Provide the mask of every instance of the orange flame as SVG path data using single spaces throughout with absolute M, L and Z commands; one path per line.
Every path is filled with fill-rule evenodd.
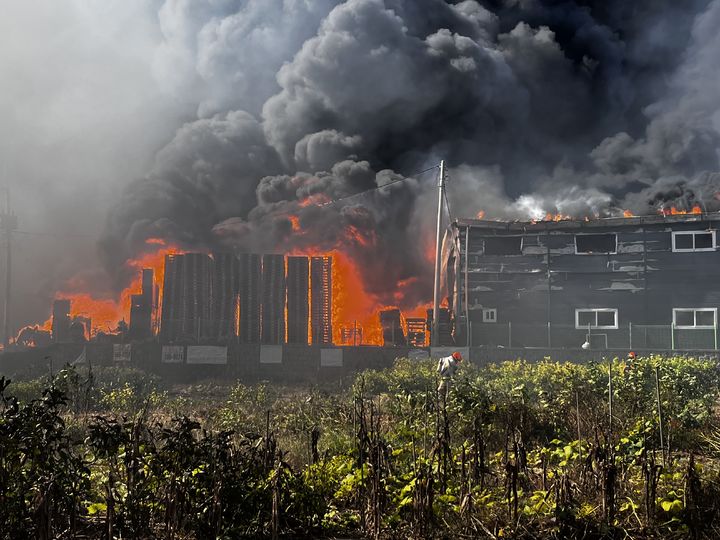
M 556 222 L 564 220 L 568 220 L 573 219 L 569 216 L 558 213 L 558 214 L 547 213 L 544 218 L 543 221 L 552 221 Z
M 379 311 L 384 308 L 370 294 L 366 293 L 359 270 L 353 261 L 346 254 L 334 249 L 330 254 L 333 258 L 332 285 L 333 303 L 332 308 L 333 330 L 333 342 L 337 344 L 341 343 L 341 326 L 354 325 L 357 321 L 357 326 L 362 328 L 363 344 L 378 345 L 383 345 L 382 329 L 379 319 Z
M 627 218 L 630 217 L 634 217 L 634 214 L 629 210 L 624 210 L 623 212 L 623 216 Z
M 477 214 L 476 217 L 481 220 L 484 219 L 485 215 L 486 214 L 484 210 L 480 210 Z
M 362 344 L 383 346 L 383 332 L 378 313 L 383 310 L 395 308 L 395 305 L 386 305 L 371 294 L 366 291 L 359 268 L 349 255 L 338 249 L 334 249 L 329 251 L 310 248 L 301 250 L 295 250 L 289 255 L 318 256 L 332 256 L 332 301 L 331 314 L 333 329 L 333 343 L 337 345 L 343 344 L 342 332 L 343 328 L 358 328 L 358 335 L 362 334 Z M 421 305 L 410 311 L 402 313 L 405 316 L 426 317 L 424 310 L 430 306 Z M 397 287 L 403 286 L 402 281 Z M 347 234 L 352 235 L 352 231 Z
M 328 196 L 322 193 L 316 193 L 302 200 L 298 203 L 300 207 L 307 207 L 313 205 L 321 206 L 329 203 L 331 200 Z
M 143 254 L 137 258 L 126 262 L 127 266 L 134 270 L 134 278 L 130 285 L 121 291 L 119 298 L 110 295 L 104 298 L 95 296 L 82 290 L 83 281 L 75 277 L 67 281 L 65 290 L 61 290 L 55 294 L 55 300 L 64 299 L 71 300 L 70 318 L 85 317 L 90 319 L 94 330 L 114 331 L 120 321 L 129 319 L 131 295 L 141 293 L 142 283 L 142 269 L 151 268 L 154 272 L 154 285 L 159 294 L 159 301 L 161 301 L 162 287 L 164 276 L 164 259 L 166 254 L 179 254 L 184 252 L 178 248 L 168 244 L 162 239 L 153 238 L 145 241 L 146 245 L 154 247 L 154 251 Z M 41 329 L 49 332 L 52 327 L 52 315 L 42 324 Z
M 295 215 L 289 215 L 288 217 L 291 223 L 293 232 L 300 232 L 301 228 L 300 224 L 299 217 Z
M 374 295 L 367 292 L 358 266 L 348 254 L 338 249 L 328 251 L 311 248 L 291 253 L 293 255 L 319 256 L 324 255 L 332 256 L 332 305 L 333 343 L 342 344 L 342 328 L 357 327 L 362 336 L 362 345 L 383 345 L 383 333 L 378 312 L 397 306 L 384 304 Z M 117 296 L 98 297 L 83 290 L 83 281 L 79 279 L 69 280 L 65 288 L 55 295 L 55 299 L 67 299 L 71 301 L 71 318 L 81 316 L 91 319 L 94 330 L 114 331 L 120 321 L 129 319 L 131 296 L 142 291 L 142 269 L 149 268 L 154 271 L 155 288 L 159 296 L 157 309 L 159 314 L 161 307 L 165 256 L 169 254 L 181 254 L 185 252 L 159 239 L 152 239 L 146 242 L 151 251 L 125 263 L 135 274 L 132 283 Z M 377 241 L 374 237 L 365 235 L 350 227 L 346 234 L 348 241 L 366 246 Z M 431 305 L 420 305 L 402 314 L 407 317 L 426 317 L 425 311 Z M 434 246 L 429 245 L 426 254 L 429 261 L 434 260 Z M 414 278 L 398 282 L 398 289 L 408 286 Z M 52 317 L 41 326 L 43 330 L 51 330 Z M 399 292 L 392 302 L 402 303 L 402 296 Z M 290 221 L 295 223 L 292 215 Z
M 664 207 L 659 210 L 659 214 L 660 213 L 665 216 L 674 215 L 683 215 L 692 214 L 697 215 L 703 213 L 702 208 L 698 205 L 694 205 L 690 211 L 684 210 L 679 210 L 677 207 L 673 206 L 668 209 Z

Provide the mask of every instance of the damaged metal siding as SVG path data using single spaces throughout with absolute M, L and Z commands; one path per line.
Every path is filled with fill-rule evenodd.
M 695 252 L 673 252 L 672 232 L 716 230 L 720 215 L 657 216 L 586 221 L 511 223 L 470 220 L 459 220 L 452 224 L 455 250 L 449 256 L 454 264 L 448 264 L 450 294 L 453 301 L 454 331 L 457 344 L 504 345 L 525 342 L 527 346 L 579 347 L 587 332 L 575 328 L 576 309 L 617 308 L 617 330 L 609 330 L 631 343 L 632 325 L 672 325 L 674 307 L 720 308 L 720 283 L 716 277 L 720 254 L 717 249 Z M 576 235 L 616 235 L 615 251 L 578 253 Z M 483 310 L 497 309 L 497 322 L 483 322 Z M 522 238 L 519 254 L 491 254 L 515 249 L 518 237 Z M 585 237 L 580 243 L 584 248 L 594 245 L 594 237 Z M 608 239 L 597 236 L 597 245 L 609 246 Z

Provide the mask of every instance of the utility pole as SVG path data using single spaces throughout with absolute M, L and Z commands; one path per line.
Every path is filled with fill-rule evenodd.
M 433 303 L 433 317 L 431 331 L 431 346 L 439 346 L 439 314 L 440 292 L 441 254 L 441 236 L 442 214 L 442 205 L 444 194 L 445 169 L 444 160 L 442 160 L 439 167 L 438 192 L 438 206 L 437 219 L 436 242 L 435 265 Z
M 10 195 L 9 188 L 6 188 L 5 212 L 0 213 L 0 228 L 2 230 L 5 241 L 6 255 L 6 262 L 5 275 L 6 279 L 5 288 L 5 294 L 3 308 L 3 339 L 4 351 L 9 346 L 10 334 L 10 313 L 9 309 L 11 293 L 11 271 L 12 267 L 11 260 L 11 240 L 12 232 L 17 229 L 17 216 L 10 210 Z

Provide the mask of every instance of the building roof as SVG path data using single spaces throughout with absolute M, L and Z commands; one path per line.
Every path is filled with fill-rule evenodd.
M 632 226 L 690 223 L 700 223 L 710 221 L 720 221 L 720 212 L 713 212 L 709 213 L 695 214 L 690 213 L 686 214 L 663 215 L 659 214 L 646 216 L 616 217 L 592 219 L 563 219 L 556 221 L 551 220 L 531 221 L 511 221 L 471 219 L 456 219 L 451 225 L 457 227 L 468 227 L 484 229 L 518 231 L 576 230 L 602 228 L 612 228 Z

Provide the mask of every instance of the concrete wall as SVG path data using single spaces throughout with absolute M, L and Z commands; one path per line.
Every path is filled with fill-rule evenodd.
M 321 346 L 283 345 L 281 363 L 262 363 L 261 344 L 232 344 L 227 348 L 227 364 L 188 364 L 186 356 L 181 363 L 162 363 L 162 345 L 153 342 L 133 344 L 130 363 L 113 361 L 113 344 L 65 344 L 19 352 L 11 352 L 0 355 L 0 375 L 12 378 L 29 378 L 46 374 L 52 369 L 55 373 L 66 364 L 81 359 L 85 350 L 85 360 L 96 366 L 123 366 L 137 368 L 157 375 L 170 382 L 189 383 L 210 379 L 224 381 L 295 383 L 309 384 L 342 380 L 366 369 L 384 369 L 391 366 L 396 358 L 408 356 L 409 348 L 389 348 L 366 346 L 338 348 L 342 351 L 342 366 L 321 366 Z M 539 361 L 546 357 L 559 361 L 586 362 L 614 356 L 618 353 L 575 349 L 521 348 L 473 347 L 468 357 L 473 364 L 483 365 L 521 358 L 530 361 Z M 700 356 L 718 359 L 718 354 L 705 351 L 653 351 L 635 349 L 637 355 L 666 354 Z
M 223 364 L 188 364 L 186 348 L 181 363 L 163 363 L 162 346 L 155 342 L 133 343 L 129 362 L 119 362 L 113 359 L 113 344 L 59 344 L 46 348 L 0 354 L 0 375 L 13 378 L 30 378 L 57 371 L 67 364 L 89 362 L 94 366 L 116 366 L 140 369 L 174 382 L 187 383 L 209 379 L 251 382 L 266 381 L 282 383 L 313 383 L 339 380 L 366 369 L 383 369 L 391 366 L 396 358 L 407 356 L 409 348 L 387 348 L 364 346 L 338 348 L 342 353 L 341 365 L 321 365 L 321 348 L 330 349 L 334 347 L 294 345 L 282 345 L 280 363 L 263 363 L 262 345 L 232 343 L 227 348 L 227 361 Z M 337 364 L 337 355 L 333 355 L 333 363 Z

